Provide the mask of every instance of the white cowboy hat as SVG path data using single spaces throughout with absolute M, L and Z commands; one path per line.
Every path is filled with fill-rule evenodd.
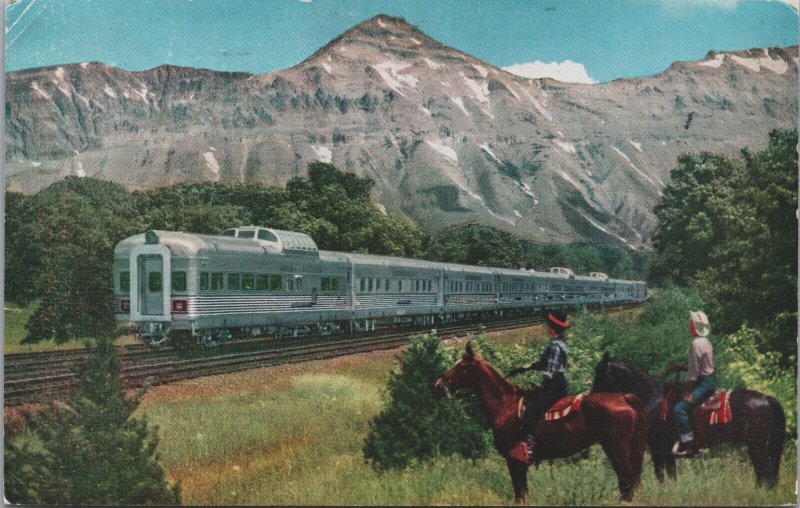
M 709 321 L 707 316 L 704 312 L 700 311 L 690 311 L 690 320 L 693 324 L 696 331 L 698 335 L 703 336 L 707 336 L 710 332 L 710 326 Z

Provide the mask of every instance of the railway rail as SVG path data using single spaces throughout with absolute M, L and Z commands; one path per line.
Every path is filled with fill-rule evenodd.
M 431 327 L 426 329 L 379 331 L 367 335 L 296 339 L 255 339 L 233 343 L 213 350 L 204 349 L 197 352 L 184 352 L 172 350 L 152 350 L 142 345 L 128 345 L 119 347 L 122 377 L 127 388 L 150 386 L 199 377 L 291 363 L 330 358 L 352 354 L 399 347 L 408 343 L 411 336 L 430 331 Z M 5 406 L 65 398 L 73 392 L 86 360 L 86 351 L 82 349 L 36 353 L 5 354 L 4 401 Z M 541 317 L 527 317 L 484 323 L 472 323 L 435 327 L 442 338 L 460 336 L 483 329 L 487 331 L 498 331 L 524 327 L 543 323 Z

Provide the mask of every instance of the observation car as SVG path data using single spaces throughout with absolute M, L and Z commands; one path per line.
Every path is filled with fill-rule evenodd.
M 135 323 L 140 338 L 153 347 L 169 344 L 179 346 L 195 344 L 214 346 L 233 338 L 268 334 L 298 336 L 314 330 L 323 335 L 341 330 L 369 331 L 378 326 L 403 324 L 424 325 L 476 318 L 490 318 L 529 311 L 538 307 L 572 306 L 643 301 L 646 297 L 646 283 L 601 277 L 574 275 L 570 269 L 554 268 L 548 272 L 482 267 L 387 256 L 321 251 L 307 234 L 255 226 L 227 229 L 217 236 L 153 230 L 127 238 L 116 245 L 114 267 L 115 316 L 118 321 Z

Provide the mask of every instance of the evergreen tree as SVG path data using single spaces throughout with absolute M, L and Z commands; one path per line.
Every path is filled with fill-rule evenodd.
M 5 441 L 6 458 L 5 465 L 7 497 L 14 503 L 35 504 L 110 505 L 180 504 L 179 486 L 171 487 L 158 461 L 157 446 L 157 429 L 148 425 L 146 418 L 132 416 L 138 404 L 138 398 L 126 398 L 119 372 L 120 365 L 112 340 L 102 339 L 90 351 L 85 372 L 69 409 L 61 409 L 42 416 L 34 424 L 30 435 Z
M 491 436 L 475 399 L 467 401 L 435 400 L 431 388 L 453 362 L 451 356 L 442 346 L 438 337 L 434 334 L 414 338 L 411 345 L 401 356 L 399 370 L 390 375 L 385 396 L 386 403 L 384 409 L 370 423 L 370 431 L 363 445 L 364 458 L 376 469 L 401 468 L 418 461 L 424 461 L 443 456 L 456 455 L 472 459 L 484 457 L 490 448 Z

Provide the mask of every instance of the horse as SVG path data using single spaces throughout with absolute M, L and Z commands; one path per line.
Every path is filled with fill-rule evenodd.
M 755 471 L 757 485 L 773 488 L 777 483 L 782 452 L 786 435 L 784 410 L 779 402 L 773 397 L 747 389 L 735 389 L 728 398 L 730 409 L 730 422 L 710 424 L 707 412 L 692 410 L 691 418 L 699 448 L 710 448 L 723 443 L 741 443 L 747 446 L 748 455 Z M 673 480 L 677 479 L 675 460 L 671 450 L 677 438 L 672 409 L 683 393 L 680 385 L 666 384 L 634 366 L 625 362 L 612 360 L 607 351 L 596 367 L 592 393 L 611 392 L 635 394 L 645 405 L 648 415 L 648 443 L 658 481 L 663 483 L 665 465 L 668 474 Z M 664 403 L 665 395 L 669 395 L 666 407 Z
M 599 442 L 615 470 L 622 500 L 631 501 L 635 488 L 639 485 L 647 439 L 647 431 L 643 405 L 635 396 L 628 394 L 588 394 L 581 401 L 580 409 L 559 420 L 541 422 L 538 427 L 534 459 L 538 465 L 540 461 L 570 456 L 586 449 Z M 476 393 L 491 425 L 496 449 L 506 460 L 517 503 L 524 503 L 528 492 L 527 481 L 528 463 L 512 458 L 509 453 L 522 439 L 518 410 L 524 397 L 537 397 L 542 389 L 526 390 L 509 382 L 488 363 L 473 351 L 469 342 L 462 358 L 434 384 L 434 394 L 439 398 L 461 389 L 469 389 Z

